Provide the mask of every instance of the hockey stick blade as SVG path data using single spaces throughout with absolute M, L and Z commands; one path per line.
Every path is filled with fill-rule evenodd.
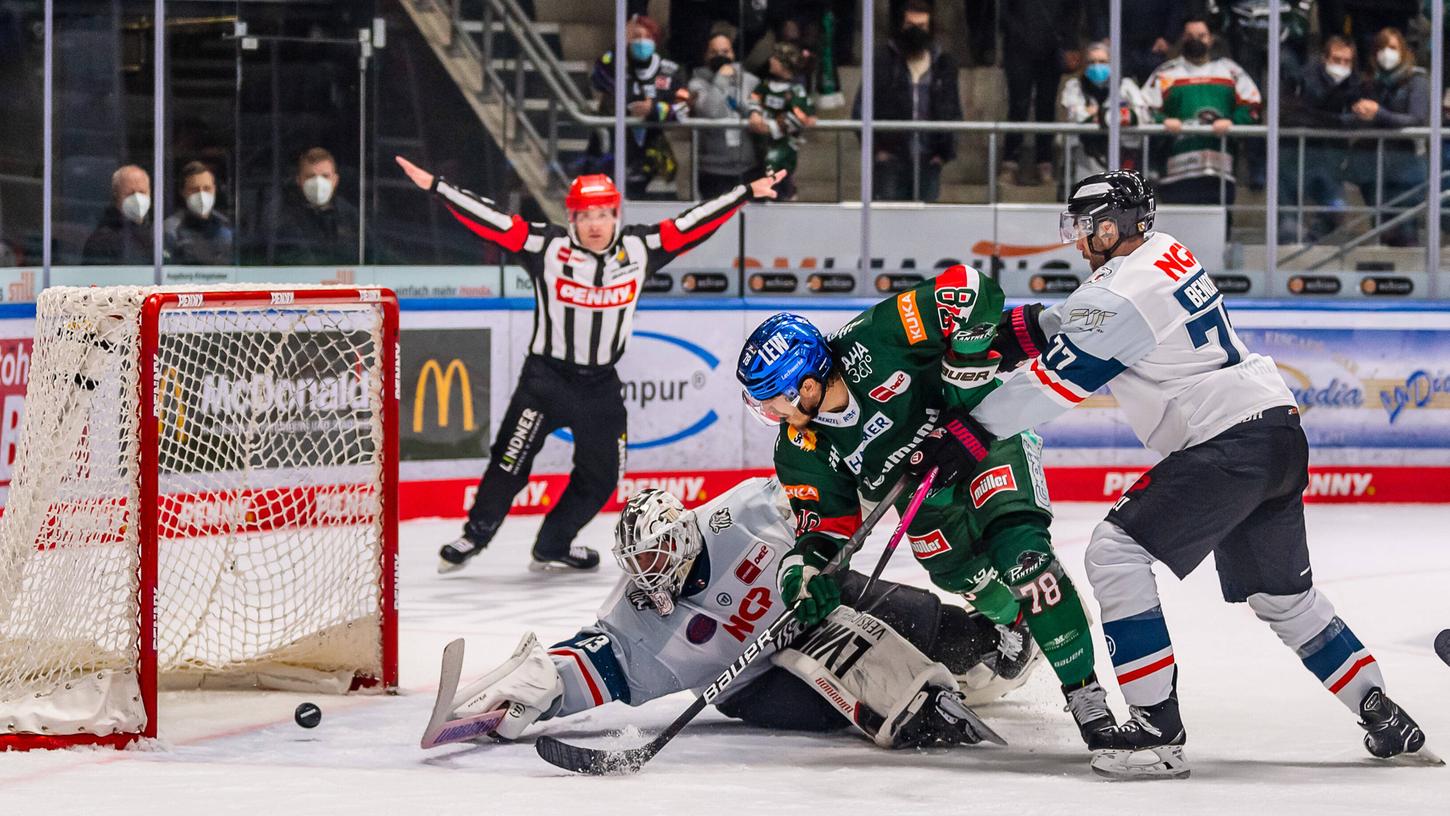
M 508 708 L 502 708 L 455 720 L 447 721 L 435 728 L 431 727 L 420 742 L 421 748 L 428 749 L 448 744 L 467 741 L 486 736 L 496 729 L 508 713 Z
M 420 746 L 425 749 L 437 743 L 432 741 L 447 721 L 452 703 L 456 694 L 464 656 L 465 644 L 463 638 L 457 638 L 446 645 L 442 655 L 440 671 L 440 680 L 429 722 L 420 741 Z
M 594 749 L 568 744 L 548 736 L 542 736 L 535 741 L 535 748 L 540 757 L 551 764 L 574 773 L 599 776 L 608 775 L 629 775 L 637 772 L 664 746 L 659 737 L 640 748 L 617 750 Z
M 1450 628 L 1440 632 L 1434 642 L 1434 647 L 1437 654 L 1447 665 L 1450 665 Z

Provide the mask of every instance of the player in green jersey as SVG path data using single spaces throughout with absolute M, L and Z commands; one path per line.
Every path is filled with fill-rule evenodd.
M 1004 299 L 998 285 L 969 267 L 956 266 L 863 312 L 828 338 L 802 317 L 778 313 L 755 329 L 741 353 L 736 375 L 746 388 L 745 400 L 765 421 L 782 424 L 775 448 L 775 468 L 796 516 L 796 545 L 779 569 L 782 597 L 798 602 L 798 614 L 807 626 L 823 618 L 839 601 L 839 588 L 820 571 L 859 525 L 863 505 L 878 502 L 907 470 L 907 459 L 931 436 L 945 433 L 944 417 L 967 412 L 995 387 L 1000 354 L 991 348 Z M 1093 670 L 1093 645 L 1087 617 L 1075 588 L 1054 554 L 1049 537 L 1050 505 L 1040 461 L 1041 439 L 1028 432 L 993 442 L 978 470 L 947 466 L 906 532 L 915 557 L 938 587 L 964 596 L 976 609 L 1003 628 L 1026 621 L 1032 637 L 1054 668 L 1083 736 L 1115 724 Z

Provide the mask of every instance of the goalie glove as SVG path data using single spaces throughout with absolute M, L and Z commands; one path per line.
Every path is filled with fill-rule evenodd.
M 459 692 L 454 699 L 453 718 L 462 718 L 506 707 L 509 711 L 493 734 L 502 739 L 513 740 L 536 721 L 552 716 L 563 698 L 563 683 L 552 661 L 533 632 L 528 632 L 522 638 L 509 660 Z

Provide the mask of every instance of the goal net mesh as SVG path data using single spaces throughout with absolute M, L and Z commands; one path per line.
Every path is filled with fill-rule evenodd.
M 22 431 L 0 529 L 0 731 L 93 732 L 132 731 L 145 722 L 136 679 L 146 633 L 138 631 L 142 546 L 138 508 L 152 504 L 157 508 L 154 646 L 162 685 L 211 683 L 347 689 L 353 678 L 381 676 L 380 584 L 383 542 L 382 312 L 370 304 L 214 307 L 197 298 L 160 312 L 152 383 L 141 383 L 142 304 L 151 288 L 47 289 L 40 297 Z M 142 455 L 141 423 L 155 422 L 159 441 L 153 457 Z M 150 461 L 156 470 L 156 495 L 145 495 L 141 473 Z M 154 389 L 154 416 L 142 416 L 142 390 Z

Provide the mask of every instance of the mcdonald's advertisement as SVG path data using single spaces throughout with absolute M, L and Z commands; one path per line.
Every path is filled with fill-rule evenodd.
M 487 458 L 490 442 L 490 380 L 492 345 L 492 329 L 485 327 L 437 329 L 404 328 L 400 336 L 401 356 L 400 457 L 403 462 Z

